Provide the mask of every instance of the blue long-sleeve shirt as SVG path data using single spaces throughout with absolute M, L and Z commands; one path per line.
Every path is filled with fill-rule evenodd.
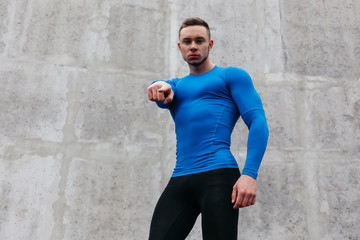
M 165 104 L 161 102 L 157 102 L 159 107 L 169 109 L 174 120 L 177 142 L 177 159 L 175 168 L 172 176 L 174 177 L 203 172 L 223 168 L 238 168 L 237 162 L 230 151 L 231 134 L 236 123 L 240 116 L 248 127 L 249 131 L 247 147 L 247 155 L 244 168 L 242 174 L 248 175 L 257 178 L 258 170 L 266 148 L 268 136 L 268 129 L 264 112 L 261 100 L 254 87 L 251 78 L 247 72 L 239 68 L 231 67 L 226 68 L 215 66 L 213 69 L 203 74 L 195 75 L 190 74 L 186 77 L 173 79 L 165 82 L 171 85 L 175 97 L 171 103 Z

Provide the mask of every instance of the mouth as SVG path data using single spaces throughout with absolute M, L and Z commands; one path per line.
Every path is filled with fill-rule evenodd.
M 189 58 L 198 58 L 200 56 L 196 54 L 192 54 L 187 57 Z

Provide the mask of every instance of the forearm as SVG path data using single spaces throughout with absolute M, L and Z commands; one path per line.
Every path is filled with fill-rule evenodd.
M 165 109 L 169 109 L 171 107 L 172 103 L 173 102 L 171 102 L 164 104 L 164 103 L 160 101 L 156 101 L 157 106 L 160 108 Z
M 251 176 L 255 179 L 257 178 L 258 170 L 260 166 L 262 159 L 266 149 L 269 132 L 264 111 L 262 110 L 252 110 L 247 113 L 242 117 L 249 129 L 249 132 L 247 146 L 247 155 L 244 168 L 242 174 Z

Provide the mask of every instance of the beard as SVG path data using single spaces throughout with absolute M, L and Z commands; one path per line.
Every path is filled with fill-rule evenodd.
M 207 55 L 199 62 L 195 62 L 197 63 L 189 62 L 184 56 L 184 59 L 188 64 L 193 66 L 196 67 L 200 66 L 201 65 L 208 59 L 209 54 L 209 50 L 208 48 Z

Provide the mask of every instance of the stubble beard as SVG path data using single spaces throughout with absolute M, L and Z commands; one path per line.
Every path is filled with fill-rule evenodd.
M 199 62 L 197 63 L 195 63 L 189 62 L 184 56 L 184 60 L 190 65 L 195 67 L 199 67 L 201 65 L 208 59 L 209 54 L 209 50 L 208 48 L 207 54 L 204 59 L 203 59 Z

